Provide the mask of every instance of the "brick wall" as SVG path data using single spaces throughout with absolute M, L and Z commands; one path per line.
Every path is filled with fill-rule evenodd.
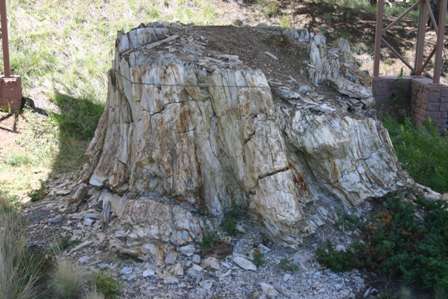
M 378 112 L 380 115 L 389 114 L 395 117 L 411 117 L 416 124 L 421 125 L 425 120 L 430 119 L 443 131 L 448 130 L 448 86 L 437 84 L 433 84 L 431 79 L 423 77 L 406 77 L 402 78 L 390 77 L 381 77 L 373 79 L 373 94 L 375 98 Z

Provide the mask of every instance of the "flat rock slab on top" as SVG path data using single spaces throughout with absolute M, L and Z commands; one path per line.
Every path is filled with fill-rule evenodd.
M 175 24 L 149 24 L 119 35 L 112 69 L 109 74 L 109 90 L 106 108 L 88 150 L 89 161 L 83 171 L 83 178 L 92 185 L 109 189 L 102 196 L 103 203 L 110 201 L 115 214 L 139 227 L 140 237 L 180 246 L 201 238 L 200 228 L 221 220 L 226 212 L 234 207 L 246 208 L 251 216 L 262 224 L 271 237 L 292 245 L 297 244 L 302 237 L 314 232 L 331 217 L 331 211 L 340 206 L 354 207 L 371 197 L 380 197 L 398 188 L 405 183 L 387 133 L 379 121 L 372 117 L 370 91 L 364 86 L 345 43 L 340 42 L 338 47 L 329 49 L 323 36 L 302 30 L 270 28 L 192 27 Z M 186 215 L 185 221 L 195 225 L 179 224 L 176 215 Z M 207 221 L 198 212 L 208 214 Z M 179 241 L 178 234 L 187 234 Z

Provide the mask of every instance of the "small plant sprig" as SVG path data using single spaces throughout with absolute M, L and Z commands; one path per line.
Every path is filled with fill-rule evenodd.
M 206 232 L 205 232 L 202 239 L 200 243 L 200 246 L 202 250 L 208 250 L 212 248 L 216 243 L 219 240 L 217 235 L 216 232 L 208 231 Z
M 117 280 L 116 280 L 111 276 L 102 272 L 98 272 L 95 276 L 95 285 L 97 292 L 98 292 L 104 295 L 105 299 L 114 299 L 119 297 L 120 293 L 120 285 Z
M 242 218 L 245 213 L 245 211 L 244 207 L 238 205 L 234 205 L 232 209 L 225 213 L 222 225 L 223 230 L 229 234 L 231 236 L 236 236 L 238 233 L 237 225 L 238 219 Z
M 253 261 L 256 266 L 259 267 L 263 266 L 266 262 L 264 255 L 259 249 L 255 249 L 253 253 Z
M 290 260 L 291 259 L 286 258 L 282 258 L 278 264 L 280 268 L 281 269 L 286 272 L 297 272 L 299 271 L 299 267 Z

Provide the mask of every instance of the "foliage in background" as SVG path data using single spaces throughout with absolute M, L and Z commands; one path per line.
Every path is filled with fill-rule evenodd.
M 442 201 L 432 202 L 425 200 L 419 200 L 414 204 L 395 197 L 386 199 L 381 208 L 368 219 L 360 224 L 361 240 L 354 243 L 346 250 L 338 252 L 330 242 L 316 251 L 317 260 L 322 264 L 337 272 L 347 271 L 356 268 L 365 269 L 379 274 L 391 280 L 402 280 L 407 283 L 441 294 L 448 294 L 448 204 Z
M 441 192 L 448 192 L 448 137 L 440 135 L 437 129 L 431 122 L 426 122 L 422 127 L 415 127 L 409 119 L 401 123 L 391 118 L 386 118 L 384 125 L 388 130 L 396 152 L 399 159 L 402 165 L 417 182 L 430 187 L 436 191 Z
M 346 10 L 352 10 L 353 12 L 360 11 L 367 12 L 371 14 L 375 14 L 377 9 L 376 5 L 372 5 L 369 0 L 313 0 L 314 3 L 323 3 L 332 4 Z M 409 1 L 405 1 L 401 2 L 393 3 L 393 5 L 385 5 L 384 12 L 386 16 L 395 16 L 393 17 L 399 16 L 402 12 L 413 4 L 414 4 L 416 0 L 411 0 Z M 414 11 L 410 14 L 413 19 L 417 19 L 418 12 Z

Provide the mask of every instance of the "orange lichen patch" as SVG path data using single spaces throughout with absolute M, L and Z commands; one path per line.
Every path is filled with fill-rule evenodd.
M 295 174 L 294 177 L 294 181 L 298 186 L 300 191 L 305 193 L 309 191 L 306 183 L 302 174 Z

